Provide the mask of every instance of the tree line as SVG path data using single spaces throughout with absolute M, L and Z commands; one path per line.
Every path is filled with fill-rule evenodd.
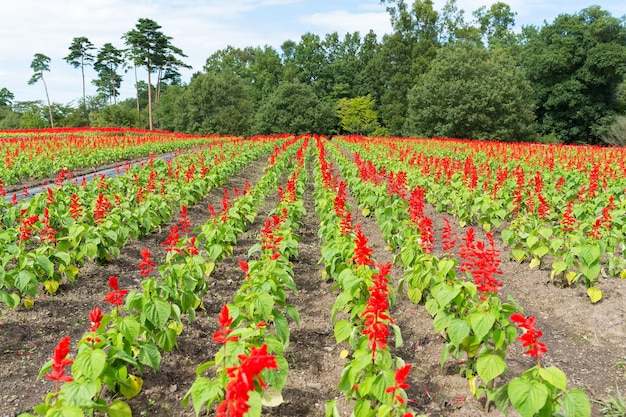
M 78 106 L 39 102 L 13 103 L 10 91 L 0 89 L 0 128 L 59 126 L 131 126 L 204 134 L 213 133 L 247 135 L 289 132 L 352 133 L 375 135 L 457 137 L 481 139 L 601 144 L 626 142 L 626 89 L 623 78 L 626 71 L 626 17 L 617 18 L 596 5 L 574 14 L 559 14 L 552 23 L 515 29 L 515 12 L 503 1 L 473 11 L 471 22 L 453 0 L 448 0 L 441 10 L 435 10 L 432 0 L 383 0 L 394 30 L 380 38 L 374 32 L 318 35 L 305 32 L 298 41 L 285 40 L 278 51 L 271 46 L 226 47 L 208 56 L 202 71 L 195 73 L 187 83 L 182 83 L 179 68 L 190 68 L 181 60 L 186 57 L 151 19 L 140 19 L 135 28 L 121 36 L 127 48 L 118 49 L 108 42 L 94 55 L 95 48 L 86 37 L 74 38 L 65 61 L 82 72 L 83 97 Z M 135 72 L 136 98 L 117 101 L 123 76 L 137 67 L 146 69 L 148 80 L 138 80 Z M 42 81 L 50 59 L 37 53 L 31 67 L 35 73 L 29 82 Z M 92 66 L 98 76 L 92 81 L 99 93 L 93 97 L 85 96 L 85 67 Z

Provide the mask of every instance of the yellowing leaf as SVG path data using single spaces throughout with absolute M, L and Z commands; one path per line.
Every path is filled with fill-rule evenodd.
M 576 277 L 577 275 L 577 273 L 573 271 L 571 271 L 566 274 L 567 281 L 570 286 Z
M 341 351 L 339 356 L 340 356 L 341 359 L 344 359 L 348 357 L 350 353 L 347 349 L 345 349 Z
M 127 379 L 120 386 L 120 393 L 127 399 L 131 399 L 137 395 L 140 392 L 143 385 L 143 379 L 137 376 L 133 375 L 129 375 Z
M 362 211 L 362 215 L 365 217 L 369 216 L 370 212 L 369 208 L 364 208 Z
M 530 263 L 529 266 L 530 269 L 533 269 L 539 266 L 541 262 L 540 259 L 536 258 L 533 258 Z
M 621 271 L 619 275 L 621 279 L 626 279 L 626 269 L 625 269 Z
M 270 385 L 265 391 L 262 398 L 262 405 L 268 407 L 277 407 L 283 403 L 283 397 L 281 392 L 276 388 Z
M 469 376 L 468 381 L 469 379 L 470 390 L 473 396 L 475 396 L 476 392 L 476 376 L 472 375 L 473 376 Z
M 55 294 L 58 289 L 59 286 L 59 282 L 55 280 L 48 280 L 44 282 L 44 287 L 49 294 L 51 295 Z
M 587 289 L 587 293 L 592 303 L 596 303 L 597 302 L 603 298 L 603 293 L 599 288 L 593 287 L 591 287 Z
M 33 307 L 34 303 L 34 299 L 30 297 L 28 297 L 23 300 L 23 304 L 26 309 L 30 309 Z

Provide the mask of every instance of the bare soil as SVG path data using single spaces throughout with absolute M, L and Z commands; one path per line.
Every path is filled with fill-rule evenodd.
M 535 314 L 549 350 L 542 361 L 546 365 L 556 365 L 565 371 L 572 387 L 581 387 L 595 401 L 605 401 L 618 390 L 626 393 L 626 357 L 625 310 L 626 280 L 606 279 L 600 285 L 606 297 L 595 305 L 590 303 L 583 288 L 558 288 L 551 283 L 548 269 L 529 270 L 528 265 L 506 260 L 503 254 L 503 296 L 510 295 L 518 301 L 528 315 Z M 170 226 L 165 224 L 162 229 L 124 247 L 119 258 L 105 264 L 89 264 L 82 268 L 76 283 L 63 283 L 55 296 L 40 296 L 31 310 L 2 308 L 0 319 L 0 417 L 15 416 L 42 402 L 54 385 L 50 380 L 36 380 L 41 366 L 48 361 L 57 342 L 65 335 L 70 335 L 73 346 L 88 328 L 88 315 L 95 305 L 107 308 L 103 300 L 109 276 L 118 275 L 121 288 L 140 288 L 141 277 L 137 268 L 142 247 L 150 250 L 157 264 L 165 259 L 162 245 Z M 295 277 L 299 292 L 290 296 L 301 317 L 300 325 L 292 329 L 290 346 L 286 354 L 291 369 L 283 394 L 285 402 L 276 409 L 264 409 L 263 416 L 324 416 L 325 401 L 338 398 L 342 414 L 349 415 L 347 404 L 336 387 L 345 360 L 338 355 L 345 346 L 336 344 L 329 319 L 331 307 L 337 294 L 321 276 L 320 249 L 317 233 L 319 222 L 314 213 L 311 184 L 305 196 L 306 215 L 300 230 L 300 256 L 294 263 Z M 194 381 L 196 366 L 212 358 L 218 348 L 210 336 L 218 327 L 216 319 L 223 304 L 230 302 L 243 278 L 236 259 L 246 259 L 248 250 L 255 242 L 268 212 L 276 203 L 278 197 L 274 193 L 267 200 L 257 219 L 239 239 L 234 255 L 217 266 L 211 277 L 213 289 L 204 300 L 206 311 L 199 311 L 196 320 L 185 328 L 179 339 L 179 348 L 165 355 L 158 373 L 146 371 L 142 392 L 129 402 L 135 416 L 195 416 L 193 409 L 183 407 L 181 400 Z M 392 311 L 392 316 L 402 329 L 404 346 L 393 352 L 414 365 L 409 376 L 411 405 L 419 413 L 435 416 L 502 416 L 497 410 L 485 411 L 481 403 L 471 398 L 468 382 L 460 376 L 454 362 L 439 367 L 442 339 L 433 329 L 432 320 L 422 305 L 415 305 L 401 295 Z M 361 217 L 360 210 L 354 209 L 355 221 L 359 221 L 378 262 L 391 262 L 394 256 L 384 249 L 386 245 L 373 217 Z M 209 217 L 207 205 L 219 207 L 223 193 L 222 188 L 211 191 L 208 197 L 189 210 L 189 216 L 194 226 L 204 223 Z M 246 178 L 253 184 L 263 173 L 266 158 L 261 158 L 230 179 L 225 188 L 242 187 Z M 510 378 L 533 365 L 516 343 L 508 356 Z M 432 217 L 438 242 L 441 235 L 444 217 L 428 206 L 427 215 Z M 395 280 L 402 275 L 401 267 L 393 267 L 392 276 Z M 458 234 L 463 237 L 465 230 L 450 220 Z M 504 255 L 506 250 L 496 235 L 496 243 Z M 600 415 L 600 406 L 594 403 L 594 415 Z M 477 230 L 477 238 L 484 238 L 482 231 Z M 436 246 L 434 253 L 440 255 L 440 247 Z

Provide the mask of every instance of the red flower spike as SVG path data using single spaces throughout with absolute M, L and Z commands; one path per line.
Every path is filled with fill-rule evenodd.
M 355 227 L 356 235 L 355 241 L 356 247 L 354 251 L 355 253 L 351 260 L 356 262 L 357 267 L 365 265 L 374 265 L 374 262 L 370 258 L 371 254 L 374 249 L 367 247 L 368 238 L 362 233 L 360 223 L 356 223 L 356 229 Z
M 101 311 L 100 307 L 96 306 L 92 311 L 89 316 L 91 325 L 89 329 L 90 329 L 91 332 L 96 332 L 99 327 L 100 327 L 102 318 L 103 318 L 102 313 L 102 309 Z
M 220 328 L 217 332 L 213 333 L 212 337 L 215 342 L 218 343 L 224 344 L 229 341 L 236 341 L 240 338 L 237 336 L 228 336 L 233 330 L 229 328 L 232 325 L 233 319 L 230 315 L 229 310 L 227 305 L 225 304 L 222 308 L 218 321 Z
M 239 355 L 240 365 L 236 367 L 228 368 L 227 373 L 230 379 L 226 387 L 225 398 L 218 406 L 216 410 L 216 417 L 242 417 L 249 411 L 250 407 L 248 404 L 249 396 L 249 392 L 256 389 L 255 380 L 260 388 L 265 388 L 265 384 L 260 375 L 264 369 L 277 369 L 278 367 L 275 357 L 267 353 L 267 343 L 259 348 L 252 347 L 249 355 Z
M 394 392 L 399 389 L 406 390 L 411 386 L 406 383 L 407 377 L 412 365 L 408 364 L 401 367 L 396 370 L 394 378 L 396 384 L 386 388 L 386 392 L 394 394 L 394 398 L 401 404 L 404 404 L 404 398 Z
M 128 290 L 124 289 L 125 290 L 118 290 L 118 278 L 115 276 L 111 276 L 109 279 L 109 287 L 114 291 L 109 291 L 106 293 L 104 301 L 116 306 L 122 305 L 124 296 L 128 294 Z
M 65 375 L 65 367 L 72 364 L 73 360 L 66 358 L 70 350 L 69 344 L 71 338 L 67 336 L 60 340 L 54 351 L 52 358 L 52 370 L 48 373 L 44 375 L 47 379 L 55 381 L 70 382 L 74 380 L 70 375 Z
M 142 261 L 138 264 L 138 268 L 140 269 L 140 274 L 145 276 L 149 274 L 154 269 L 156 265 L 154 263 L 151 259 L 151 254 L 149 250 L 145 248 L 141 250 Z
M 535 357 L 539 360 L 547 350 L 545 343 L 541 342 L 538 339 L 544 334 L 539 330 L 535 329 L 536 323 L 535 316 L 526 317 L 519 313 L 515 313 L 510 316 L 510 320 L 517 324 L 518 327 L 523 331 L 522 335 L 517 338 L 521 342 L 523 347 L 527 348 L 526 353 L 531 357 Z

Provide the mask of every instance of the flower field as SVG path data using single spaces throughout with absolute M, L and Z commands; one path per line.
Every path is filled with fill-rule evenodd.
M 431 139 L 295 136 L 286 135 L 254 138 L 204 137 L 117 129 L 80 131 L 0 132 L 2 194 L 0 294 L 0 415 L 220 416 L 266 415 L 333 416 L 504 415 L 600 415 L 619 390 L 626 392 L 624 214 L 626 207 L 626 166 L 622 149 Z M 80 177 L 103 167 L 115 167 L 117 176 Z M 47 183 L 43 193 L 30 194 L 29 187 Z

